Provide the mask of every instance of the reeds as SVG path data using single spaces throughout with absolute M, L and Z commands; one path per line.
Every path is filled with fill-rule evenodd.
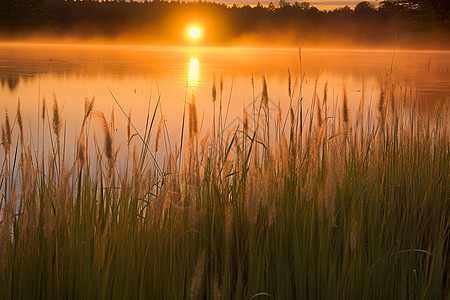
M 189 139 L 191 140 L 197 135 L 198 131 L 198 122 L 197 109 L 194 95 L 192 95 L 192 101 L 193 102 L 189 103 Z
M 11 146 L 12 140 L 11 134 L 12 136 L 10 121 L 8 112 L 6 108 L 5 109 L 5 121 L 1 128 L 2 134 L 2 140 L 3 148 L 5 152 L 6 156 L 10 151 Z
M 62 122 L 59 109 L 58 102 L 56 99 L 56 95 L 54 98 L 53 111 L 53 121 L 52 125 L 54 135 L 59 139 L 61 131 L 62 126 Z
M 20 133 L 20 140 L 22 144 L 23 142 L 24 135 L 23 126 L 23 122 L 21 108 L 21 103 L 19 98 L 17 108 L 17 123 L 19 127 Z
M 153 120 L 148 122 L 140 151 L 136 140 L 132 139 L 132 119 L 126 114 L 128 155 L 132 155 L 132 172 L 123 171 L 116 162 L 120 147 L 114 145 L 114 113 L 108 121 L 103 112 L 93 112 L 93 101 L 86 100 L 81 132 L 76 138 L 76 159 L 79 166 L 78 172 L 73 172 L 74 163 L 63 159 L 55 165 L 56 153 L 52 151 L 45 167 L 36 161 L 45 159 L 32 154 L 33 145 L 27 145 L 26 140 L 14 149 L 15 139 L 23 141 L 23 125 L 13 128 L 7 110 L 2 125 L 2 139 L 5 162 L 0 176 L 2 195 L 0 233 L 0 298 L 116 298 L 223 299 L 265 296 L 280 299 L 311 298 L 408 298 L 445 299 L 449 294 L 448 272 L 449 260 L 448 240 L 450 207 L 450 144 L 448 103 L 427 120 L 409 116 L 419 114 L 416 106 L 412 112 L 405 95 L 383 87 L 376 110 L 379 116 L 371 125 L 367 118 L 355 117 L 361 129 L 359 139 L 351 137 L 352 117 L 346 90 L 343 90 L 340 118 L 329 116 L 327 108 L 332 106 L 325 83 L 323 97 L 316 96 L 315 113 L 309 114 L 305 123 L 314 126 L 300 135 L 295 131 L 300 121 L 301 96 L 288 109 L 287 116 L 290 127 L 285 135 L 280 103 L 274 119 L 276 137 L 269 147 L 269 110 L 272 104 L 268 96 L 266 78 L 262 77 L 261 111 L 267 110 L 267 117 L 258 118 L 252 123 L 244 109 L 242 126 L 225 133 L 220 109 L 217 134 L 200 136 L 195 98 L 187 103 L 189 146 L 182 152 L 167 152 L 161 173 L 146 154 L 149 148 Z M 59 138 L 63 121 L 57 102 L 53 107 L 53 122 L 46 132 Z M 165 120 L 161 115 L 154 143 L 156 153 L 163 138 Z M 21 164 L 8 166 L 9 155 L 17 151 Z M 91 115 L 97 116 L 98 124 L 90 132 L 88 120 Z M 395 104 L 386 105 L 385 95 L 390 95 Z M 42 122 L 48 116 L 43 99 Z M 396 118 L 385 117 L 386 106 Z M 86 143 L 93 140 L 95 147 L 88 148 Z M 21 113 L 18 102 L 17 123 Z M 103 139 L 97 140 L 97 129 Z M 14 175 L 7 170 L 19 170 Z

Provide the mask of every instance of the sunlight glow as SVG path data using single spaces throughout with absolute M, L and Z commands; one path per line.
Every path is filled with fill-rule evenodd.
M 189 76 L 188 80 L 189 86 L 194 87 L 196 87 L 198 84 L 199 72 L 199 62 L 197 57 L 191 57 L 190 63 L 189 66 Z
M 198 38 L 200 35 L 200 29 L 196 27 L 192 27 L 189 31 L 189 36 L 194 39 Z

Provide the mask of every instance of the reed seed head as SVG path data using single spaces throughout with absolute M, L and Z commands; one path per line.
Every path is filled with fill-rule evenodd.
M 198 125 L 197 110 L 196 106 L 195 97 L 196 96 L 192 95 L 192 103 L 189 103 L 189 137 L 192 138 L 198 133 Z
M 90 102 L 86 96 L 85 101 L 84 117 L 83 120 L 82 126 L 83 128 L 87 119 L 88 119 L 92 112 L 94 107 L 94 102 L 95 98 L 92 98 Z
M 263 84 L 263 88 L 261 98 L 261 105 L 262 105 L 267 108 L 268 108 L 268 101 L 269 99 L 268 95 L 266 79 L 264 74 L 262 78 Z
M 377 108 L 378 108 L 378 112 L 380 116 L 380 117 L 384 114 L 385 100 L 384 90 L 382 89 L 381 88 L 379 100 Z
M 127 126 L 127 139 L 128 143 L 130 143 L 131 135 L 131 109 L 128 115 Z
M 215 102 L 217 98 L 217 94 L 215 80 L 215 76 L 214 79 L 212 89 L 212 101 Z
M 246 110 L 244 110 L 243 123 L 243 129 L 246 134 L 248 131 L 248 125 L 249 121 L 248 118 L 248 114 Z
M 5 133 L 6 143 L 4 143 L 4 146 L 8 147 L 8 153 L 12 143 L 12 139 L 11 134 L 12 134 L 11 129 L 9 117 L 8 111 L 5 106 Z
M 347 94 L 346 87 L 344 87 L 343 92 L 343 107 L 342 111 L 343 119 L 344 123 L 348 123 L 349 121 L 349 117 L 348 102 L 348 98 Z
M 42 105 L 42 107 L 41 118 L 44 123 L 45 118 L 46 108 L 46 99 L 44 95 L 42 102 L 43 100 Z
M 164 117 L 161 117 L 159 123 L 155 140 L 155 152 L 157 152 L 159 148 L 159 142 L 161 135 L 164 122 Z
M 290 138 L 292 139 L 294 138 L 295 126 L 295 114 L 293 109 L 291 106 L 290 111 Z
M 203 278 L 206 259 L 206 252 L 204 249 L 199 256 L 198 258 L 195 266 L 193 275 L 191 279 L 191 284 L 190 291 L 189 295 L 191 299 L 197 299 L 202 285 Z
M 114 105 L 112 108 L 110 120 L 110 129 L 113 134 L 115 127 L 115 116 Z
M 86 160 L 86 145 L 85 132 L 86 131 L 82 130 L 78 141 L 77 152 L 77 156 L 79 163 L 80 167 L 83 166 Z
M 292 128 L 294 127 L 295 123 L 295 114 L 293 109 L 291 106 L 290 111 L 290 123 Z
M 10 148 L 7 141 L 7 137 L 5 128 L 3 124 L 1 126 L 1 138 L 2 144 L 6 155 L 9 151 Z
M 277 117 L 277 121 L 280 126 L 282 119 L 282 114 L 281 103 L 279 100 L 278 104 Z
M 391 113 L 394 117 L 396 113 L 395 97 L 394 90 L 394 87 L 391 92 L 391 97 L 390 101 L 391 107 Z
M 23 127 L 23 120 L 21 110 L 21 102 L 19 97 L 18 101 L 17 110 L 17 120 L 20 132 L 20 139 L 23 144 L 23 138 L 24 134 Z
M 322 115 L 322 108 L 320 102 L 320 100 L 317 95 L 317 112 L 318 124 L 319 128 L 321 127 L 323 122 Z
M 109 124 L 108 123 L 103 113 L 100 113 L 99 116 L 101 120 L 104 137 L 104 146 L 106 157 L 110 160 L 112 160 L 113 154 L 113 150 L 112 137 Z
M 56 96 L 54 96 L 53 113 L 53 131 L 57 138 L 59 138 L 61 130 L 61 125 L 62 123 L 59 108 Z
M 291 99 L 292 94 L 291 83 L 291 75 L 289 67 L 288 68 L 288 94 Z

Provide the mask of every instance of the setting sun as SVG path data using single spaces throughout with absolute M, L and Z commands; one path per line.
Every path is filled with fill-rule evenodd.
M 140 298 L 197 299 L 226 298 L 263 300 L 309 298 L 403 299 L 450 299 L 450 0 L 34 0 L 0 0 L 0 300 L 38 298 L 129 299 Z
M 200 29 L 196 27 L 192 27 L 189 31 L 189 36 L 194 39 L 198 38 L 200 35 Z

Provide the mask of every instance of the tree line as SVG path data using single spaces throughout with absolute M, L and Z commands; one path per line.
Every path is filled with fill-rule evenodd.
M 202 1 L 194 2 L 156 0 L 140 2 L 113 1 L 29 0 L 2 0 L 0 6 L 0 35 L 4 38 L 14 38 L 39 32 L 44 32 L 57 37 L 98 38 L 112 39 L 122 37 L 152 43 L 179 44 L 186 39 L 182 28 L 190 23 L 197 23 L 204 27 L 204 44 L 225 44 L 247 39 L 264 42 L 295 43 L 299 41 L 314 44 L 327 43 L 332 40 L 349 42 L 365 45 L 375 45 L 391 42 L 397 34 L 413 40 L 422 37 L 430 39 L 435 36 L 441 36 L 441 42 L 448 43 L 444 37 L 450 30 L 449 12 L 450 0 L 386 0 L 375 6 L 366 1 L 360 2 L 353 9 L 347 6 L 328 11 L 320 10 L 306 2 L 290 2 L 282 0 L 275 4 L 250 6 L 246 5 L 236 5 L 228 6 L 219 3 Z

